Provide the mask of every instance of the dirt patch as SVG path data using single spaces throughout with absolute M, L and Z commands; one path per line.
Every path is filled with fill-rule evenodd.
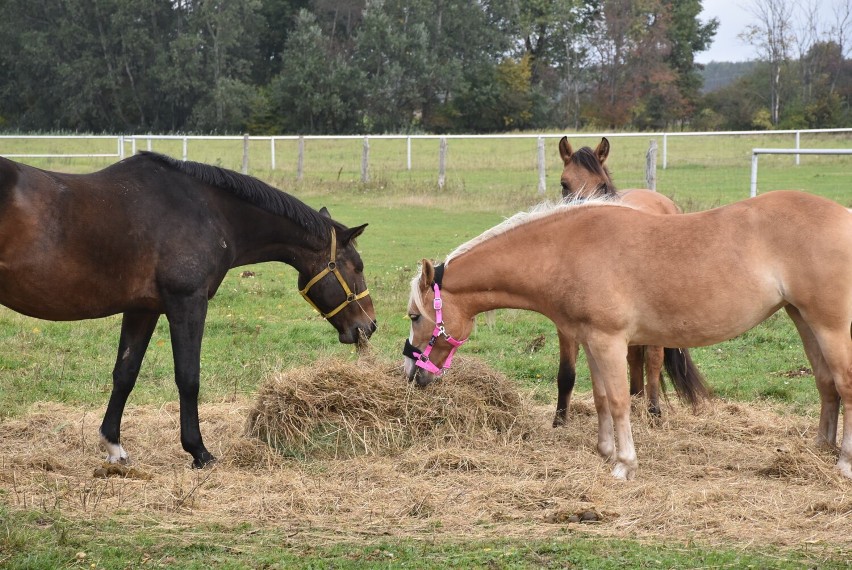
M 536 404 L 512 388 L 512 382 L 473 359 L 462 359 L 449 377 L 425 390 L 410 387 L 393 364 L 327 361 L 269 378 L 255 398 L 201 405 L 200 413 L 206 444 L 220 460 L 209 469 L 193 470 L 179 443 L 178 404 L 127 408 L 122 433 L 133 471 L 103 477 L 97 431 L 103 410 L 38 403 L 27 416 L 0 423 L 0 497 L 10 508 L 59 509 L 69 518 L 146 517 L 170 524 L 245 523 L 286 528 L 292 539 L 322 535 L 333 541 L 369 536 L 475 538 L 564 536 L 566 530 L 613 537 L 698 541 L 708 544 L 852 545 L 852 485 L 835 470 L 836 454 L 813 446 L 816 419 L 785 413 L 768 405 L 714 401 L 695 413 L 673 401 L 656 423 L 637 405 L 632 424 L 641 467 L 635 482 L 613 481 L 608 464 L 595 453 L 597 423 L 590 394 L 575 397 L 566 428 L 551 429 L 553 407 Z

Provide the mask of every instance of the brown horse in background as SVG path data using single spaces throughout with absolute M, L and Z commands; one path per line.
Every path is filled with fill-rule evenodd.
M 816 442 L 832 447 L 836 445 L 839 407 L 844 406 L 843 437 L 837 466 L 844 477 L 852 479 L 852 216 L 846 208 L 830 200 L 802 192 L 777 191 L 708 211 L 672 216 L 649 214 L 622 203 L 595 200 L 517 215 L 455 249 L 439 267 L 423 259 L 420 272 L 413 278 L 408 308 L 412 328 L 404 350 L 406 375 L 419 385 L 428 385 L 449 366 L 452 354 L 471 335 L 476 314 L 501 307 L 537 311 L 552 321 L 561 336 L 583 346 L 589 365 L 598 420 L 598 453 L 616 462 L 611 474 L 620 479 L 633 479 L 638 467 L 631 426 L 626 357 L 629 345 L 692 347 L 716 344 L 750 330 L 783 307 L 794 322 L 815 376 L 822 404 Z M 705 396 L 705 387 L 691 378 L 673 379 L 676 389 L 690 402 Z
M 643 189 L 631 189 L 624 191 L 617 191 L 608 169 L 605 164 L 610 150 L 610 142 L 604 136 L 594 151 L 586 146 L 574 152 L 567 138 L 563 137 L 559 142 L 559 152 L 564 165 L 561 177 L 562 197 L 574 200 L 582 200 L 600 197 L 611 197 L 646 212 L 664 214 L 678 214 L 682 212 L 671 199 L 654 191 Z M 630 346 L 627 355 L 631 395 L 646 395 L 649 412 L 655 416 L 660 416 L 661 410 L 659 401 L 664 360 L 664 349 L 660 346 Z M 571 394 L 576 378 L 575 366 L 579 347 L 576 343 L 560 335 L 560 363 L 557 378 L 558 392 L 556 413 L 553 424 L 556 428 L 565 423 Z M 688 352 L 685 348 L 682 353 L 686 366 L 698 374 Z

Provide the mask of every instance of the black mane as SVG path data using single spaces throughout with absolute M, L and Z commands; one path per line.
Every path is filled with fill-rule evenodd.
M 318 237 L 328 236 L 328 228 L 335 223 L 298 199 L 261 181 L 256 178 L 227 169 L 193 161 L 181 161 L 169 156 L 149 151 L 140 151 L 139 155 L 163 164 L 208 184 L 229 191 L 237 197 L 269 212 L 287 218 Z
M 603 178 L 605 182 L 600 184 L 597 189 L 599 193 L 607 195 L 616 194 L 617 190 L 613 182 L 608 169 L 603 165 L 600 162 L 592 149 L 588 147 L 582 147 L 570 156 L 570 161 L 595 174 Z

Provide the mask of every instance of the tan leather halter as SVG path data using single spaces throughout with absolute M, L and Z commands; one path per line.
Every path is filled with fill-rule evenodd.
M 351 303 L 361 299 L 369 295 L 369 290 L 367 289 L 356 295 L 351 291 L 337 267 L 336 260 L 336 234 L 333 228 L 331 230 L 331 249 L 330 260 L 325 268 L 308 282 L 303 289 L 299 291 L 306 301 L 326 319 L 331 318 Z M 317 283 L 329 273 L 333 273 L 337 279 L 346 295 L 346 299 L 339 305 L 328 313 L 323 313 L 322 311 L 307 294 L 311 287 Z

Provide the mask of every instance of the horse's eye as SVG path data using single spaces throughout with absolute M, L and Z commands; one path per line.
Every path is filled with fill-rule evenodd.
M 420 317 L 420 315 L 418 314 L 409 314 L 408 316 L 412 322 L 416 322 Z
M 568 191 L 569 189 L 569 185 L 565 181 L 561 181 L 561 185 L 562 189 Z

